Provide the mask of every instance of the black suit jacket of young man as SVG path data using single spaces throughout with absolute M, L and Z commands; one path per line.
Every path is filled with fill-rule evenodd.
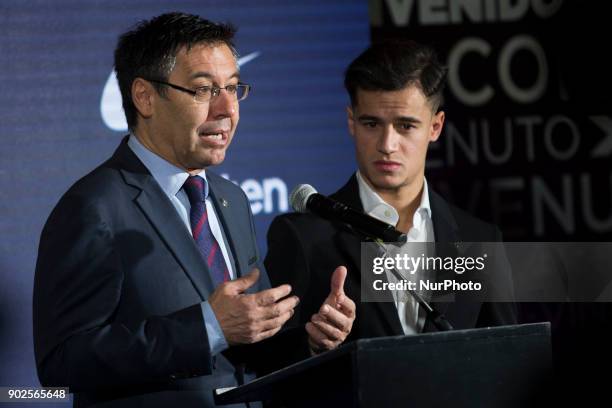
M 317 310 L 330 291 L 330 277 L 336 266 L 343 265 L 349 269 L 345 285 L 346 294 L 354 300 L 357 306 L 353 329 L 347 340 L 404 334 L 394 302 L 361 302 L 361 288 L 360 261 L 361 239 L 340 223 L 321 218 L 311 213 L 291 213 L 276 217 L 268 232 L 268 252 L 264 262 L 272 284 L 290 283 L 301 300 L 290 324 L 296 326 L 304 325 Z M 429 195 L 437 251 L 442 250 L 446 256 L 457 255 L 457 243 L 493 242 L 501 240 L 501 233 L 494 225 L 486 223 L 449 204 L 430 188 Z M 446 316 L 455 329 L 462 329 L 513 324 L 517 322 L 516 305 L 511 302 L 484 302 L 460 296 L 455 301 L 434 303 L 435 307 Z M 498 299 L 512 299 L 513 293 L 510 267 L 503 252 L 494 257 L 501 262 L 496 267 L 496 287 Z M 354 174 L 345 186 L 329 197 L 351 207 L 363 211 L 356 178 Z M 423 331 L 436 331 L 435 326 L 427 319 Z

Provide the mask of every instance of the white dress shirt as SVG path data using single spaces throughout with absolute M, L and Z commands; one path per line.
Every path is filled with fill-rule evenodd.
M 416 249 L 409 244 L 416 242 L 435 242 L 427 182 L 425 179 L 420 203 L 413 216 L 412 225 L 408 233 L 408 243 L 401 247 L 401 253 Z M 358 183 L 360 199 L 366 214 L 397 227 L 400 218 L 396 209 L 384 201 L 367 183 L 358 170 L 356 174 Z M 394 292 L 394 299 L 400 321 L 405 334 L 415 334 L 421 331 L 424 324 L 425 316 L 418 317 L 419 305 L 412 296 L 398 297 Z M 388 272 L 387 275 L 388 281 L 398 280 Z M 418 253 L 413 256 L 419 256 L 423 248 L 421 247 Z

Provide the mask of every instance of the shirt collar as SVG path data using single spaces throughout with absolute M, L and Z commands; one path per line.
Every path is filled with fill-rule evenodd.
M 356 174 L 359 190 L 359 194 L 365 213 L 386 223 L 396 226 L 399 221 L 399 215 L 396 209 L 384 201 L 367 183 L 358 170 Z M 428 183 L 424 178 L 424 185 L 419 206 L 415 212 L 413 219 L 413 225 L 420 225 L 423 216 L 431 217 L 431 210 L 428 191 Z
M 167 196 L 171 198 L 175 196 L 180 190 L 190 174 L 183 169 L 177 167 L 151 151 L 142 144 L 135 135 L 131 134 L 128 140 L 128 145 L 149 171 Z M 205 182 L 205 197 L 208 198 L 209 189 L 208 188 L 208 182 Z M 198 175 L 206 181 L 206 175 L 204 169 Z

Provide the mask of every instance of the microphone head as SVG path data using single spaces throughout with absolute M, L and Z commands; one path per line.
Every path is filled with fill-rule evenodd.
M 315 188 L 308 184 L 300 184 L 295 187 L 291 193 L 289 200 L 292 207 L 294 211 L 302 213 L 307 212 L 307 203 L 310 196 L 317 193 Z

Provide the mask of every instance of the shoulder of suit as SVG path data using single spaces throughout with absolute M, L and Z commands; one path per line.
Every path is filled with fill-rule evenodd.
M 310 225 L 313 223 L 326 222 L 330 222 L 314 214 L 310 213 L 304 213 L 292 212 L 279 215 L 275 217 L 274 221 L 280 221 L 289 223 L 297 225 Z
M 239 195 L 246 200 L 247 196 L 240 186 L 229 180 L 221 176 L 210 170 L 206 170 L 206 177 L 211 185 L 217 188 L 222 188 L 226 193 Z
M 430 195 L 430 203 L 432 210 L 432 217 L 435 229 L 437 222 L 444 220 L 452 225 L 454 222 L 454 226 L 459 232 L 460 236 L 464 241 L 481 242 L 496 240 L 500 238 L 499 228 L 493 224 L 485 221 L 450 203 L 438 193 L 430 187 L 429 189 Z
M 310 213 L 297 213 L 293 212 L 280 215 L 274 218 L 268 231 L 270 235 L 284 234 L 288 229 L 295 235 L 302 236 L 310 240 L 326 239 L 334 235 L 339 230 L 339 225 L 333 222 Z
M 59 219 L 61 223 L 65 222 L 65 217 L 73 218 L 94 217 L 90 219 L 96 219 L 104 214 L 111 214 L 115 209 L 123 208 L 122 203 L 129 199 L 133 199 L 136 195 L 136 191 L 123 182 L 118 170 L 109 167 L 104 163 L 78 180 L 65 192 L 54 206 L 47 222 L 49 223 Z
M 118 169 L 110 165 L 107 161 L 79 179 L 69 188 L 65 195 L 82 195 L 92 199 L 104 197 L 115 197 L 119 189 L 124 188 L 126 185 Z
M 447 202 L 450 210 L 457 223 L 459 231 L 461 231 L 461 235 L 465 241 L 484 241 L 496 240 L 499 230 L 499 228 L 494 224 L 483 220 L 454 205 Z
M 212 171 L 207 169 L 206 172 L 206 177 L 209 181 L 223 186 L 229 188 L 234 188 L 238 190 L 241 190 L 239 186 L 233 182 L 223 177 Z

